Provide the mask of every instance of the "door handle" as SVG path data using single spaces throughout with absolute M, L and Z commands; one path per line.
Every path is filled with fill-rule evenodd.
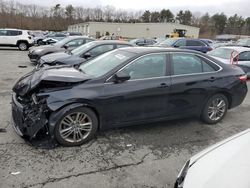
M 166 83 L 162 83 L 156 88 L 165 88 L 169 87 Z

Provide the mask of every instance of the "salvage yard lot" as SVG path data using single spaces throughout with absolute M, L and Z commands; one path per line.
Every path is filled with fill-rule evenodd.
M 0 121 L 0 128 L 6 128 L 7 132 L 0 132 L 0 188 L 17 187 L 45 188 L 64 187 L 79 188 L 96 187 L 172 187 L 179 171 L 187 159 L 208 146 L 243 130 L 250 128 L 249 120 L 250 112 L 250 94 L 248 94 L 244 102 L 240 107 L 230 110 L 224 120 L 216 125 L 209 125 L 202 123 L 196 119 L 190 119 L 150 124 L 119 129 L 98 133 L 95 139 L 88 143 L 80 147 L 68 148 L 59 147 L 51 150 L 39 149 L 30 146 L 17 136 L 11 126 L 11 89 L 16 80 L 21 76 L 33 69 L 34 66 L 30 63 L 27 56 L 27 52 L 21 52 L 15 49 L 0 49 Z M 14 175 L 10 173 L 21 172 Z

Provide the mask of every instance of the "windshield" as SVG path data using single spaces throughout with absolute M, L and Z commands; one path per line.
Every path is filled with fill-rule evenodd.
M 172 46 L 176 41 L 176 39 L 167 39 L 159 43 L 161 45 L 168 46 Z
M 90 42 L 88 43 L 87 43 L 78 47 L 71 51 L 72 54 L 78 56 L 82 55 L 82 53 L 93 47 L 95 44 L 95 42 Z
M 81 65 L 79 68 L 81 71 L 87 74 L 95 77 L 99 77 L 104 75 L 116 67 L 120 65 L 126 61 L 127 60 L 134 56 L 134 53 L 129 52 L 121 50 L 113 50 L 102 55 Z
M 231 57 L 232 52 L 236 52 L 236 50 L 227 48 L 217 48 L 213 50 L 210 52 L 208 52 L 209 55 L 217 57 L 224 59 L 230 59 Z

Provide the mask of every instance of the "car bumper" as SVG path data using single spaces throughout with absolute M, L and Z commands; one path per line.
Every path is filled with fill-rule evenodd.
M 244 100 L 246 96 L 248 91 L 247 85 L 246 83 L 243 83 L 239 84 L 233 87 L 231 94 L 232 94 L 231 96 L 232 100 L 231 103 L 230 108 L 233 108 L 240 105 Z
M 38 62 L 40 57 L 36 54 L 28 53 L 28 57 L 29 57 L 31 62 L 33 62 L 37 63 Z
M 43 128 L 44 128 L 47 122 L 47 120 L 44 115 L 43 113 L 38 113 L 40 112 L 35 113 L 33 112 L 36 112 L 35 109 L 26 106 L 26 104 L 21 104 L 18 100 L 16 95 L 15 92 L 12 96 L 12 112 L 13 126 L 18 135 L 22 136 L 26 136 L 32 139 L 33 138 L 35 137 L 38 132 L 39 131 Z

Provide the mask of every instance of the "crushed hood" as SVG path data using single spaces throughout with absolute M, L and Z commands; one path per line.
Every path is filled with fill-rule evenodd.
M 72 67 L 60 66 L 56 66 L 54 67 L 44 68 L 36 70 L 33 71 L 20 78 L 14 86 L 13 89 L 14 92 L 21 96 L 23 96 L 27 94 L 32 90 L 33 90 L 39 86 L 41 82 L 46 81 L 60 83 L 75 83 L 85 81 L 91 79 L 92 77 L 83 73 L 76 69 Z

